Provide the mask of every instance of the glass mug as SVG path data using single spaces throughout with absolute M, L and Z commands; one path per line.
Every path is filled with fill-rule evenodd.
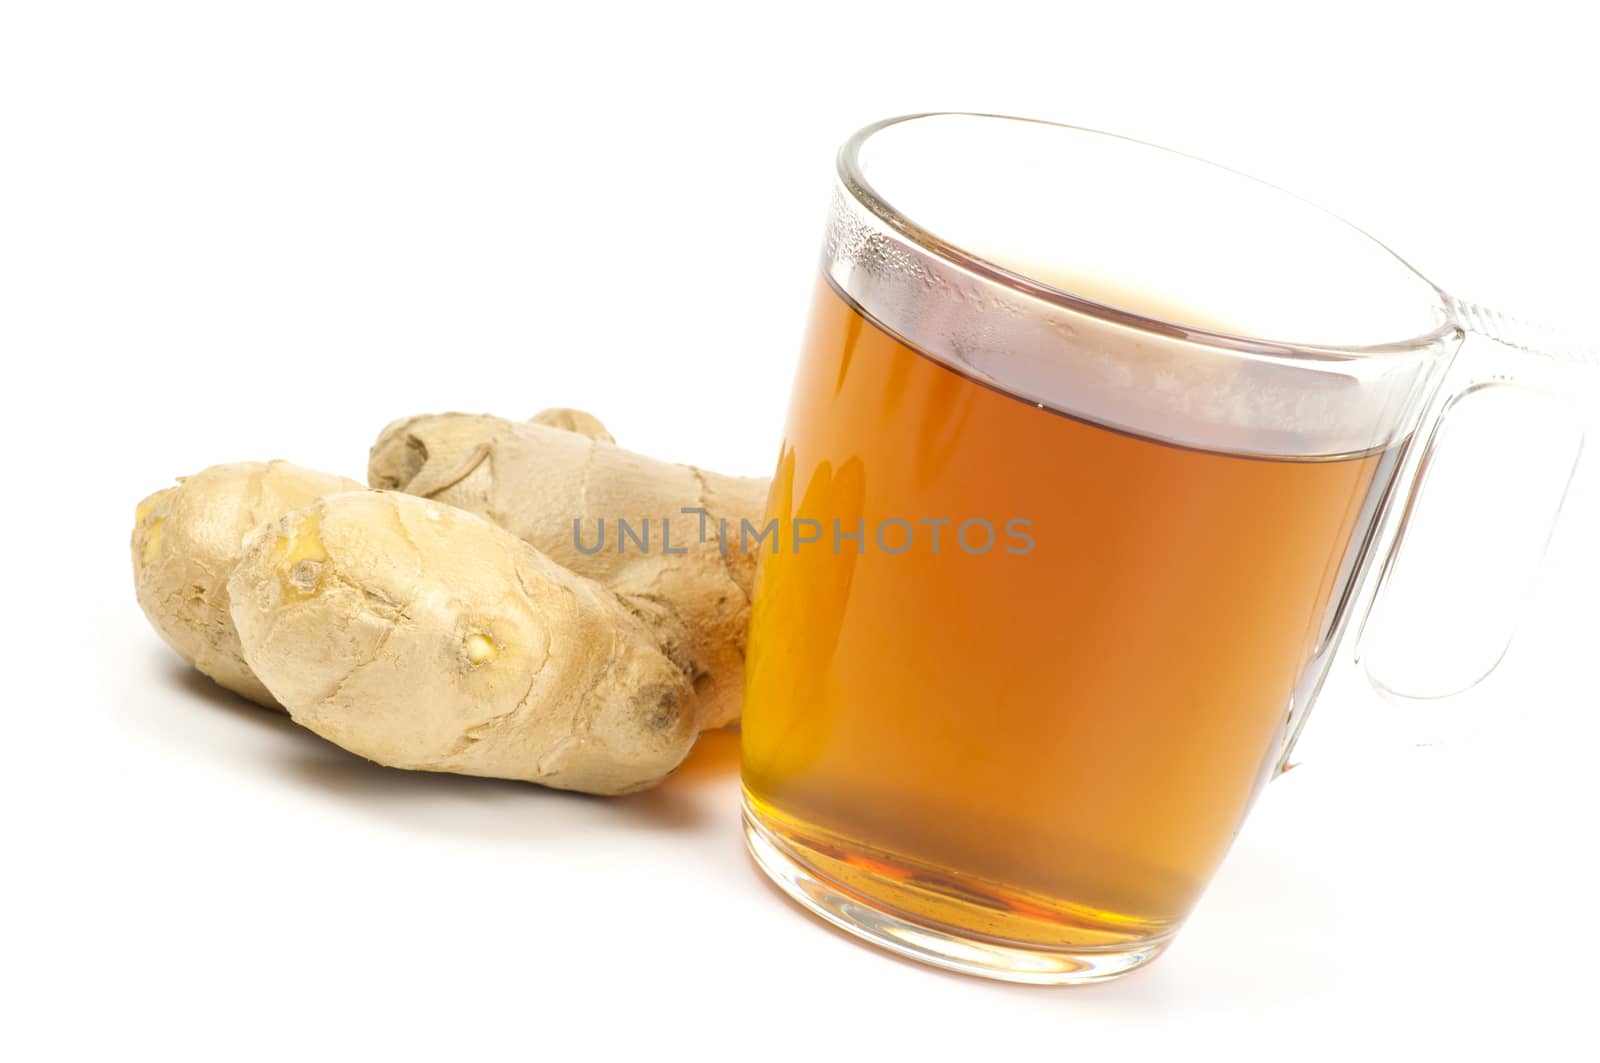
M 1264 782 L 1281 769 L 1365 589 L 1383 582 L 1453 402 L 1507 376 L 1511 348 L 1492 345 L 1492 369 L 1441 388 L 1467 328 L 1533 347 L 1515 324 L 1450 299 L 1374 239 L 1302 200 L 1228 170 L 1127 138 L 995 115 L 933 114 L 894 119 L 864 128 L 841 148 L 825 247 L 767 513 L 749 634 L 742 748 L 746 838 L 757 863 L 789 896 L 836 925 L 897 953 L 966 973 L 1041 984 L 1091 981 L 1127 973 L 1161 954 L 1211 876 Z M 1553 518 L 1576 452 L 1554 474 Z

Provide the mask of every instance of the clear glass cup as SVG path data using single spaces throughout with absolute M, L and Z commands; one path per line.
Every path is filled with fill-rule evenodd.
M 1552 341 L 1448 297 L 1370 236 L 1300 199 L 1226 169 L 1142 143 L 1066 126 L 993 116 L 933 113 L 866 127 L 841 148 L 821 267 L 767 515 L 748 648 L 742 746 L 747 842 L 764 872 L 809 910 L 882 947 L 953 970 L 1019 981 L 1067 983 L 1119 976 L 1161 954 L 1210 878 L 1263 783 L 1282 767 L 1358 606 L 1397 570 L 1387 565 L 1414 512 L 1411 494 L 1437 460 L 1448 412 L 1492 384 L 1514 384 L 1512 347 L 1488 343 L 1485 366 L 1451 374 L 1468 327 L 1526 346 Z M 1554 439 L 1538 499 L 1552 519 L 1576 454 L 1572 439 Z M 1379 685 L 1426 696 L 1431 678 L 1400 669 Z

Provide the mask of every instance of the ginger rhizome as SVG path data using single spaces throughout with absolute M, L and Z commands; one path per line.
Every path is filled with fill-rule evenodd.
M 372 449 L 367 476 L 371 487 L 398 490 L 451 505 L 490 519 L 568 570 L 590 578 L 626 598 L 653 603 L 676 618 L 686 640 L 673 651 L 685 664 L 697 692 L 702 729 L 725 725 L 738 717 L 743 685 L 744 646 L 756 556 L 740 548 L 741 522 L 759 523 L 765 503 L 769 480 L 734 477 L 650 458 L 617 447 L 596 419 L 574 411 L 547 411 L 526 422 L 455 413 L 411 417 L 387 426 Z
M 453 414 L 395 422 L 370 455 L 372 492 L 349 480 L 277 462 L 214 467 L 148 499 L 139 507 L 132 545 L 139 600 L 162 636 L 201 671 L 256 702 L 284 707 L 298 723 L 360 755 L 396 767 L 512 778 L 595 793 L 622 793 L 653 785 L 682 761 L 699 732 L 737 719 L 754 558 L 734 547 L 723 549 L 714 528 L 758 520 L 768 484 L 649 459 L 618 448 L 599 420 L 580 411 L 557 408 L 523 423 Z M 602 550 L 579 538 L 583 529 L 614 537 Z M 632 521 L 636 536 L 620 551 L 619 521 Z M 655 543 L 636 538 L 646 525 L 654 527 Z
M 489 521 L 443 504 L 399 493 L 364 491 L 329 496 L 258 530 L 229 583 L 233 618 L 251 666 L 300 724 L 353 752 L 390 766 L 527 780 L 559 788 L 614 795 L 653 785 L 678 765 L 699 733 L 691 678 L 662 648 L 683 638 L 674 618 L 650 607 L 636 608 L 591 580 L 575 575 Z
M 310 470 L 280 460 L 266 463 L 237 463 L 212 466 L 144 499 L 137 507 L 131 545 L 137 600 L 157 632 L 186 661 L 220 685 L 264 706 L 277 707 L 276 700 L 245 663 L 229 610 L 226 583 L 242 553 L 243 540 L 254 528 L 330 493 L 361 488 L 356 481 Z

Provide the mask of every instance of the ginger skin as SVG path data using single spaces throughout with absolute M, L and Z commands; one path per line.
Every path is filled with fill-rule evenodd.
M 371 487 L 398 490 L 454 506 L 490 519 L 564 568 L 594 580 L 626 599 L 653 604 L 676 620 L 684 638 L 672 651 L 685 665 L 696 690 L 702 730 L 725 725 L 738 718 L 742 694 L 745 632 L 748 622 L 756 556 L 740 549 L 741 520 L 759 528 L 768 489 L 767 479 L 732 477 L 645 457 L 616 446 L 599 421 L 578 411 L 551 409 L 526 422 L 457 413 L 418 416 L 394 422 L 383 431 L 370 453 L 368 480 Z M 617 520 L 627 520 L 635 531 L 648 521 L 650 549 L 622 540 Z M 718 540 L 724 519 L 727 523 L 726 553 Z M 705 516 L 682 512 L 687 506 L 705 510 Z M 673 553 L 664 552 L 663 525 Z M 597 536 L 600 519 L 606 521 L 604 538 Z
M 246 661 L 299 724 L 359 755 L 400 768 L 512 778 L 598 794 L 620 794 L 655 785 L 681 762 L 699 733 L 695 693 L 685 669 L 662 649 L 684 639 L 675 616 L 649 602 L 633 602 L 565 569 L 491 522 L 447 505 L 392 492 L 357 491 L 325 497 L 256 530 L 227 586 Z
M 242 553 L 243 541 L 256 526 L 307 504 L 323 494 L 361 488 L 357 482 L 280 461 L 264 463 L 235 463 L 210 467 L 144 499 L 137 507 L 131 547 L 137 602 L 159 634 L 187 662 L 225 688 L 266 707 L 280 707 L 245 662 L 230 614 L 226 582 Z
M 541 411 L 528 420 L 533 423 L 561 429 L 579 434 L 601 442 L 615 444 L 615 439 L 598 418 L 584 411 L 570 408 L 558 407 Z

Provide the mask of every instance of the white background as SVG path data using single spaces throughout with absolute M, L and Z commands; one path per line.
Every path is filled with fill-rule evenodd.
M 1541 1048 L 1561 1059 L 1594 1052 L 1594 608 L 1600 472 L 1585 466 L 1528 622 L 1501 672 L 1457 709 L 1408 716 L 1346 670 L 1325 697 L 1298 770 L 1272 785 L 1177 945 L 1151 969 L 1108 987 L 1044 991 L 946 976 L 861 947 L 803 915 L 757 877 L 737 837 L 735 740 L 714 735 L 680 776 L 650 795 L 603 802 L 500 782 L 394 773 L 362 762 L 190 675 L 148 629 L 133 600 L 125 548 L 134 502 L 174 477 L 216 462 L 278 457 L 361 477 L 368 443 L 391 417 L 450 408 L 523 416 L 551 404 L 591 408 L 631 448 L 736 473 L 765 474 L 775 454 L 836 144 L 859 125 L 890 114 L 946 108 L 1020 113 L 1117 131 L 1204 155 L 1291 188 L 1357 221 L 1462 295 L 1583 323 L 1597 285 L 1596 63 L 1582 5 L 1005 4 L 725 5 L 8 3 L 0 12 L 0 379 L 5 397 L 3 871 L 0 878 L 0 1051 L 10 1058 L 441 1056 L 716 1059 L 926 1052 L 987 1058 L 1150 1058 L 1203 1051 L 1272 1059 L 1415 1051 L 1460 1058 Z

